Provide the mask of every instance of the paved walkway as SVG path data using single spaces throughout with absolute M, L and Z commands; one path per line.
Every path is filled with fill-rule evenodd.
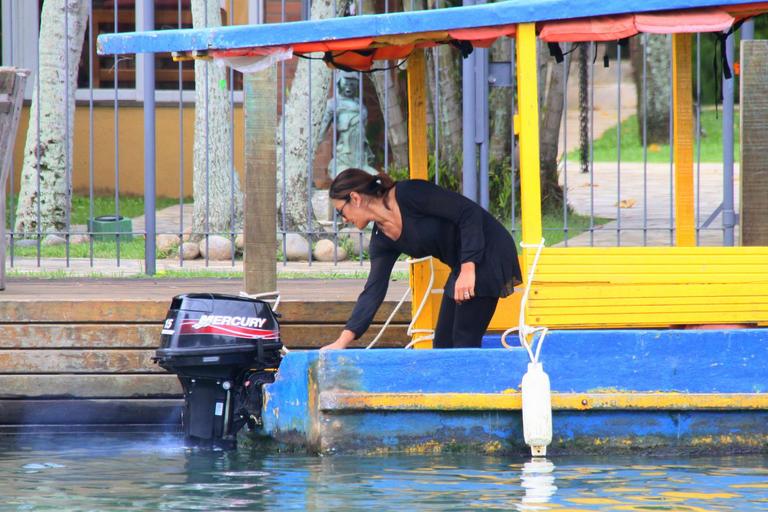
M 598 227 L 591 233 L 587 232 L 569 240 L 568 245 L 582 246 L 587 245 L 607 246 L 616 245 L 649 245 L 656 246 L 673 245 L 674 237 L 673 227 L 674 223 L 672 176 L 669 164 L 649 164 L 645 170 L 642 163 L 622 163 L 621 169 L 614 163 L 596 163 L 593 173 L 582 174 L 576 166 L 562 173 L 560 181 L 564 186 L 567 178 L 567 201 L 578 214 L 615 219 Z M 722 203 L 722 164 L 706 163 L 700 166 L 695 185 L 697 202 L 694 206 L 697 220 L 696 225 L 701 226 Z M 699 232 L 699 244 L 715 246 L 723 245 L 722 218 L 718 216 L 706 229 Z M 739 168 L 736 164 L 734 171 L 734 193 L 737 211 L 739 196 Z

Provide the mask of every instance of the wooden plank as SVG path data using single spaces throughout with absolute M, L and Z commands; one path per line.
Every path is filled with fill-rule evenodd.
M 652 304 L 648 302 L 637 304 L 615 300 L 613 304 L 608 303 L 598 304 L 583 304 L 579 302 L 572 302 L 570 306 L 561 306 L 547 302 L 530 303 L 529 312 L 535 315 L 558 314 L 566 309 L 569 311 L 563 315 L 590 317 L 601 315 L 613 317 L 618 317 L 630 314 L 640 313 L 650 315 L 670 313 L 689 314 L 705 314 L 711 317 L 718 314 L 737 313 L 743 311 L 759 314 L 761 318 L 768 318 L 768 300 L 762 303 L 748 302 L 740 304 L 717 303 L 701 304 Z
M 761 265 L 768 269 L 768 250 L 761 254 L 742 254 L 712 255 L 700 254 L 696 255 L 688 254 L 669 254 L 661 256 L 653 256 L 636 254 L 614 255 L 607 254 L 603 255 L 594 254 L 586 255 L 572 254 L 544 255 L 540 257 L 539 264 L 543 269 L 555 266 L 596 266 L 602 263 L 630 265 L 657 264 L 662 264 L 670 266 L 680 266 L 708 264 Z
M 588 285 L 593 284 L 623 283 L 652 284 L 682 284 L 689 283 L 693 284 L 706 283 L 722 285 L 728 285 L 732 283 L 754 283 L 762 285 L 766 283 L 766 276 L 756 276 L 752 274 L 734 274 L 727 276 L 700 274 L 690 274 L 683 278 L 673 274 L 656 274 L 599 276 L 601 275 L 579 277 L 571 273 L 563 273 L 559 274 L 536 275 L 536 283 L 572 283 Z
M 540 277 L 567 272 L 581 276 L 585 276 L 585 280 L 592 278 L 588 276 L 601 276 L 605 279 L 609 279 L 613 275 L 628 275 L 661 274 L 672 273 L 680 276 L 680 282 L 684 281 L 686 275 L 700 275 L 711 274 L 718 276 L 720 281 L 727 281 L 726 274 L 752 274 L 756 276 L 765 276 L 768 272 L 768 264 L 749 264 L 708 262 L 704 263 L 683 265 L 669 265 L 662 261 L 658 261 L 641 264 L 625 264 L 617 261 L 605 260 L 602 264 L 598 263 L 583 265 L 540 265 L 534 277 L 534 282 Z
M 143 322 L 161 323 L 165 318 L 170 301 L 134 300 L 52 300 L 48 301 L 37 299 L 11 301 L 7 300 L 0 302 L 0 323 L 41 322 L 49 323 L 54 322 L 62 323 L 81 322 L 114 323 Z
M 532 325 L 542 325 L 554 328 L 573 328 L 577 329 L 588 328 L 659 327 L 694 324 L 752 323 L 756 323 L 760 319 L 766 319 L 766 313 L 749 311 L 722 313 L 687 313 L 673 312 L 648 314 L 640 312 L 628 313 L 617 316 L 611 315 L 604 311 L 596 315 L 569 315 L 561 310 L 554 314 L 545 315 L 529 312 L 526 321 Z
M 37 299 L 11 300 L 0 301 L 0 323 L 82 323 L 86 322 L 103 324 L 114 323 L 163 323 L 171 300 L 111 300 L 102 298 L 97 300 L 53 300 L 45 301 Z M 301 301 L 289 300 L 280 302 L 281 323 L 345 323 L 350 316 L 356 302 L 352 300 L 314 301 Z M 377 323 L 385 321 L 397 302 L 389 301 L 382 304 L 374 319 Z M 401 308 L 394 320 L 399 323 L 410 321 L 410 302 L 406 301 Z
M 2 215 L 0 225 L 0 290 L 5 289 L 5 253 L 6 221 L 5 217 L 6 207 L 6 184 L 10 169 L 23 100 L 23 94 L 29 71 L 11 67 L 0 67 L 0 89 L 3 93 L 4 98 L 0 105 L 0 211 Z
M 99 399 L 77 400 L 64 399 L 60 400 L 0 400 L 0 425 L 111 425 L 156 424 L 178 425 L 181 421 L 181 411 L 184 401 L 177 399 Z
M 182 390 L 178 378 L 171 374 L 141 375 L 62 375 L 40 374 L 38 375 L 0 375 L 0 399 L 41 398 L 181 398 Z
M 12 348 L 23 349 L 42 348 L 46 349 L 61 348 L 100 349 L 112 348 L 126 349 L 137 348 L 156 349 L 161 343 L 161 324 L 0 324 L 0 348 Z M 344 323 L 318 325 L 312 324 L 286 323 L 281 326 L 281 335 L 284 343 L 291 348 L 317 348 L 335 339 L 344 327 Z M 379 346 L 402 346 L 407 338 L 407 324 L 391 322 Z M 373 323 L 357 344 L 368 344 L 381 328 L 382 323 Z
M 159 346 L 162 326 L 158 324 L 0 324 L 0 348 L 121 348 L 155 348 Z
M 335 341 L 345 324 L 318 325 L 310 324 L 291 324 L 281 326 L 281 336 L 283 343 L 289 348 L 294 349 L 301 348 L 314 349 Z M 377 343 L 376 347 L 403 347 L 408 343 L 407 324 L 390 324 L 382 337 Z M 362 348 L 368 345 L 380 331 L 382 324 L 372 324 L 368 330 L 360 339 L 353 342 L 351 348 Z
M 276 152 L 275 129 L 277 125 L 277 79 L 276 66 L 272 66 L 258 73 L 245 73 L 244 78 L 245 99 L 244 103 L 245 117 L 245 163 L 244 226 L 245 240 L 244 263 L 244 288 L 247 293 L 258 293 L 271 292 L 277 290 L 276 271 L 274 256 L 276 252 L 276 238 L 272 236 L 276 223 Z
M 648 307 L 676 307 L 682 310 L 704 306 L 716 306 L 724 310 L 735 309 L 744 309 L 744 306 L 753 306 L 761 308 L 768 305 L 768 296 L 763 294 L 737 297 L 712 297 L 703 294 L 699 296 L 665 297 L 661 298 L 651 297 L 636 297 L 632 296 L 618 297 L 596 298 L 587 296 L 576 298 L 534 300 L 530 300 L 530 307 L 538 311 L 560 308 L 568 308 L 574 311 L 584 311 L 602 308 L 611 309 L 610 315 L 619 312 L 614 308 L 630 306 L 644 310 Z
M 673 113 L 673 146 L 675 177 L 675 242 L 677 246 L 696 246 L 694 198 L 694 176 L 693 172 L 694 154 L 694 125 L 692 85 L 693 81 L 692 66 L 692 34 L 672 34 Z
M 739 227 L 741 236 L 741 244 L 749 246 L 768 246 L 768 172 L 765 160 L 768 149 L 768 131 L 765 126 L 768 112 L 768 42 L 762 39 L 741 42 L 740 119 L 741 152 L 740 157 L 741 172 L 740 203 L 741 207 Z
M 165 372 L 160 367 L 150 360 L 155 351 L 138 349 L 132 350 L 117 349 L 113 350 L 76 350 L 10 349 L 0 351 L 0 373 L 10 374 L 53 373 L 155 373 Z
M 731 284 L 727 286 L 714 286 L 710 284 L 681 284 L 677 283 L 663 286 L 630 284 L 615 284 L 599 286 L 584 285 L 580 286 L 558 286 L 536 285 L 530 292 L 530 301 L 544 301 L 561 299 L 570 301 L 577 299 L 581 301 L 600 300 L 611 300 L 631 297 L 639 299 L 663 301 L 672 298 L 691 298 L 704 297 L 716 301 L 729 300 L 733 298 L 764 296 L 768 295 L 765 288 L 756 287 L 752 284 Z
M 541 260 L 551 255 L 559 255 L 564 256 L 579 255 L 603 256 L 607 257 L 637 254 L 650 257 L 655 256 L 682 255 L 735 255 L 744 254 L 763 255 L 768 254 L 768 247 L 717 247 L 711 246 L 689 247 L 677 247 L 631 246 L 615 247 L 548 247 L 542 250 Z

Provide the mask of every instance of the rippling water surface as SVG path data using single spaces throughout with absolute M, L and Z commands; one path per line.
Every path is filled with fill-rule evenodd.
M 620 510 L 647 511 L 768 510 L 768 456 L 669 459 L 614 457 L 531 459 L 459 455 L 364 457 L 339 456 L 321 457 L 255 453 L 243 449 L 233 452 L 187 450 L 178 437 L 151 435 L 75 435 L 0 437 L 0 510 L 297 510 L 332 511 L 427 510 Z

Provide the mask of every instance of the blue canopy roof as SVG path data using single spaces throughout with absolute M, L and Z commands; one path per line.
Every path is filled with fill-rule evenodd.
M 181 29 L 111 34 L 103 34 L 98 37 L 98 53 L 103 54 L 118 54 L 205 50 L 223 50 L 272 46 L 284 46 L 302 43 L 436 31 L 601 16 L 606 15 L 760 3 L 741 0 L 508 0 L 498 3 L 410 12 L 353 16 L 319 20 L 257 25 L 241 25 L 200 29 Z

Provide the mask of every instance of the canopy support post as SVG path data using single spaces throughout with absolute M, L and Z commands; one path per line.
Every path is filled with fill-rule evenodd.
M 425 75 L 425 57 L 423 49 L 416 49 L 408 60 L 407 73 L 408 101 L 408 142 L 410 175 L 412 179 L 428 180 L 428 146 L 427 123 L 427 105 Z
M 407 72 L 408 112 L 408 145 L 410 178 L 428 180 L 428 143 L 427 120 L 426 65 L 424 50 L 416 49 L 408 59 Z M 430 293 L 428 286 L 431 274 L 429 261 L 423 261 L 410 265 L 411 309 L 411 316 L 415 315 L 418 307 L 425 293 Z M 416 332 L 422 332 L 419 336 L 423 336 L 423 330 L 435 329 L 435 317 L 430 298 L 425 308 L 419 316 L 414 326 Z M 428 342 L 415 344 L 414 348 L 432 348 Z
M 524 245 L 536 245 L 540 243 L 542 236 L 540 170 L 539 149 L 539 117 L 537 81 L 537 56 L 535 23 L 518 24 L 517 33 L 517 71 L 516 76 L 525 78 L 517 81 L 518 93 L 519 126 L 526 127 L 519 132 L 521 190 L 522 240 Z M 527 273 L 529 251 L 531 259 L 536 250 L 523 248 L 523 276 Z
M 673 145 L 675 176 L 675 200 L 676 246 L 696 246 L 696 234 L 694 200 L 694 122 L 692 80 L 692 34 L 673 34 Z
M 245 182 L 244 205 L 244 264 L 243 262 L 245 292 L 251 294 L 268 292 L 276 290 L 276 221 L 277 217 L 276 160 L 275 128 L 278 124 L 277 115 L 277 89 L 276 66 L 272 65 L 263 71 L 244 74 L 245 154 Z

